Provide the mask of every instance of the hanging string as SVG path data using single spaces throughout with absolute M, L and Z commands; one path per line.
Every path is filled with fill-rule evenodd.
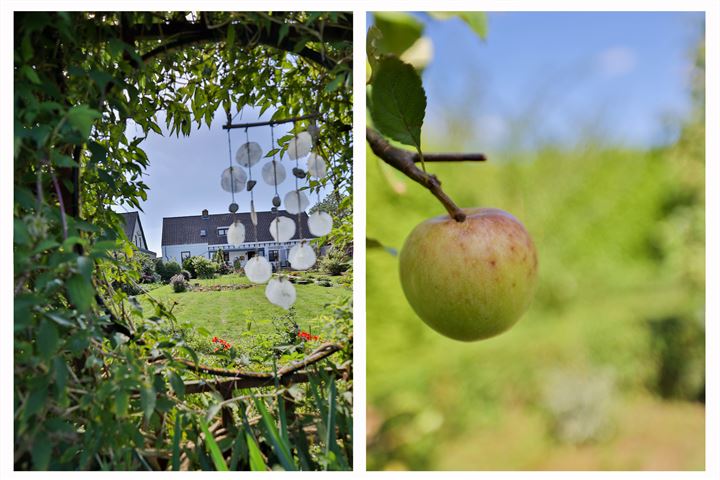
M 252 214 L 255 209 L 254 206 L 254 186 L 250 191 L 251 203 L 250 201 L 251 209 L 251 222 L 253 225 L 254 236 L 256 244 L 256 253 L 259 240 L 257 230 L 257 222 L 253 221 Z M 248 127 L 245 128 L 246 144 L 246 151 L 248 159 L 249 182 L 253 182 L 252 171 L 252 161 L 250 161 L 250 145 L 249 140 Z M 254 214 L 257 215 L 257 213 Z
M 279 198 L 277 186 L 277 175 L 275 159 L 275 149 L 274 130 L 274 126 L 271 122 L 270 126 L 271 136 L 272 160 L 274 181 L 274 185 L 275 197 Z M 275 207 L 276 238 L 275 239 L 278 244 L 280 243 L 279 228 L 279 207 Z
M 301 241 L 301 245 L 304 244 L 303 238 L 302 217 L 301 201 L 300 197 L 299 186 L 299 180 L 297 175 L 295 175 L 295 172 L 299 171 L 299 164 L 297 146 L 297 122 L 293 122 L 293 129 L 295 133 L 295 136 L 293 140 L 295 152 L 295 160 L 296 168 L 294 172 L 295 182 L 295 191 L 297 199 L 298 208 L 298 212 L 297 216 L 298 222 L 299 238 Z
M 231 191 L 232 203 L 235 203 L 234 190 L 234 181 L 235 183 L 234 171 L 232 161 L 232 152 L 231 143 L 230 128 L 227 132 L 228 142 L 229 161 L 230 169 Z M 233 219 L 235 218 L 233 212 Z

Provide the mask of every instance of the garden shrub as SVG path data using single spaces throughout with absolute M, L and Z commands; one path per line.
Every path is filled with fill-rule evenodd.
M 185 260 L 189 263 L 187 266 L 192 268 L 184 268 L 191 273 L 194 278 L 200 278 L 204 279 L 213 278 L 218 269 L 218 265 L 210 260 L 199 256 L 195 256 Z M 184 261 L 183 266 L 186 266 Z
M 217 273 L 221 275 L 225 275 L 231 273 L 231 270 L 227 263 L 222 262 L 224 263 L 217 264 Z
M 183 270 L 179 273 L 186 279 L 184 280 L 189 281 L 192 277 L 189 271 L 185 270 Z
M 188 287 L 188 283 L 184 276 L 180 274 L 171 277 L 170 283 L 175 293 L 180 293 L 186 291 Z
M 159 281 L 159 278 L 156 273 L 156 263 L 154 259 L 147 255 L 142 253 L 136 253 L 133 258 L 138 265 L 138 269 L 140 272 L 140 283 L 153 283 Z
M 349 259 L 343 252 L 336 249 L 331 249 L 325 257 L 321 257 L 319 264 L 319 269 L 323 272 L 329 275 L 336 276 L 340 275 L 344 272 L 347 271 L 350 266 Z
M 156 270 L 160 277 L 163 282 L 169 282 L 171 278 L 181 272 L 181 266 L 175 261 L 164 262 L 160 258 L 156 263 Z
M 240 258 L 238 257 L 233 260 L 233 269 L 235 273 L 242 273 L 243 269 L 242 266 L 242 262 Z

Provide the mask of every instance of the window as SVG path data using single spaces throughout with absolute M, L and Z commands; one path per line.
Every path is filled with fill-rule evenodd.
M 183 261 L 191 256 L 189 251 L 182 251 L 181 254 L 181 261 Z
M 226 227 L 222 228 L 218 228 L 218 230 L 217 231 L 219 236 L 226 236 L 227 234 L 228 228 Z
M 277 250 L 269 250 L 269 261 L 274 262 L 279 260 L 279 251 Z
M 207 230 L 205 229 L 201 229 L 200 231 L 200 235 L 201 237 L 205 237 L 207 234 Z

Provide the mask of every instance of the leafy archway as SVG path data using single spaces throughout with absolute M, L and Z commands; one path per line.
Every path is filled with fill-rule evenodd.
M 141 144 L 150 132 L 161 133 L 157 114 L 163 111 L 170 134 L 189 135 L 194 126 L 210 125 L 217 110 L 236 111 L 246 106 L 273 109 L 275 118 L 320 112 L 321 130 L 319 148 L 335 159 L 332 189 L 344 196 L 340 208 L 349 213 L 330 236 L 340 246 L 351 240 L 352 156 L 351 124 L 352 15 L 344 13 L 271 13 L 34 12 L 15 15 L 14 269 L 15 317 L 15 463 L 17 469 L 262 468 L 278 464 L 287 469 L 349 468 L 351 447 L 347 424 L 337 436 L 306 437 L 301 415 L 290 416 L 279 393 L 271 404 L 250 395 L 222 405 L 208 396 L 189 398 L 182 375 L 198 360 L 191 347 L 175 334 L 172 312 L 159 303 L 152 322 L 136 322 L 133 304 L 113 283 L 134 281 L 139 273 L 107 255 L 123 246 L 120 218 L 109 207 L 120 203 L 139 207 L 149 191 L 141 176 L 150 161 Z M 335 379 L 326 373 L 310 379 L 315 398 L 299 408 L 339 409 Z M 307 441 L 316 439 L 324 455 L 309 455 Z M 126 127 L 133 122 L 143 134 L 131 138 Z M 260 421 L 245 417 L 245 406 L 260 414 Z M 219 431 L 212 423 L 220 410 L 224 421 Z M 279 430 L 267 407 L 278 408 Z M 315 428 L 334 432 L 336 425 L 322 423 Z M 310 188 L 321 188 L 323 180 L 311 183 Z M 196 368 L 197 375 L 213 374 Z M 337 315 L 349 315 L 347 306 Z

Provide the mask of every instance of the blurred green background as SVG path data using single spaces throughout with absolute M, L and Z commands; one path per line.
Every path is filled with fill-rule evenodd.
M 677 139 L 664 145 L 649 147 L 623 147 L 590 134 L 572 146 L 545 144 L 533 149 L 494 152 L 487 163 L 430 164 L 428 169 L 442 180 L 445 191 L 460 205 L 498 207 L 513 213 L 533 235 L 539 253 L 540 273 L 538 290 L 532 307 L 512 330 L 495 338 L 475 343 L 459 343 L 437 334 L 418 319 L 405 300 L 399 283 L 397 257 L 382 248 L 367 248 L 367 469 L 456 470 L 703 470 L 705 463 L 704 361 L 704 244 L 704 54 L 701 46 L 694 51 L 694 82 L 687 90 L 693 101 L 692 113 L 681 120 Z M 368 147 L 367 168 L 367 237 L 399 250 L 412 228 L 425 219 L 446 212 L 431 194 L 374 157 Z M 449 119 L 446 132 L 435 130 L 423 138 L 425 152 L 474 151 L 472 132 L 459 114 Z

